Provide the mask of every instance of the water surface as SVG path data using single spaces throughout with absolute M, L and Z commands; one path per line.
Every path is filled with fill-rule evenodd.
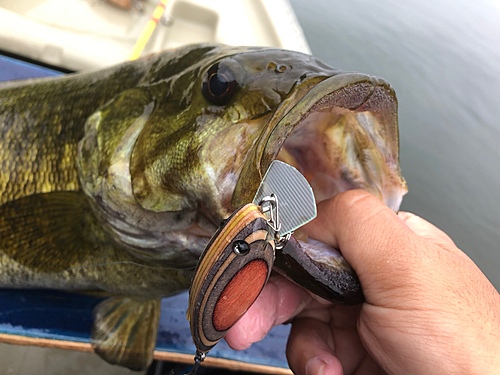
M 455 0 L 379 0 L 371 2 L 359 0 L 290 0 L 303 28 L 313 54 L 333 66 L 349 71 L 358 71 L 383 77 L 393 85 L 398 96 L 402 170 L 409 186 L 409 192 L 404 199 L 402 209 L 418 214 L 447 232 L 452 238 L 478 265 L 498 289 L 500 289 L 500 14 L 500 2 Z

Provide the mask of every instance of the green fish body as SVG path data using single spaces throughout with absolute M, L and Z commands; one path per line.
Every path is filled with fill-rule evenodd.
M 188 289 L 198 258 L 221 222 L 240 206 L 251 201 L 270 163 L 277 158 L 295 166 L 309 181 L 319 202 L 347 189 L 362 188 L 375 194 L 396 211 L 407 188 L 400 172 L 398 151 L 397 102 L 392 88 L 383 80 L 357 73 L 342 73 L 305 54 L 275 49 L 195 44 L 96 72 L 53 78 L 0 84 L 0 288 L 46 288 L 102 291 L 112 296 L 97 306 L 91 339 L 96 351 L 108 361 L 141 370 L 151 363 L 159 317 L 159 299 Z M 303 241 L 290 241 L 290 248 L 275 256 L 278 271 L 321 296 L 348 304 L 359 303 L 363 296 L 354 272 L 337 251 L 302 236 Z

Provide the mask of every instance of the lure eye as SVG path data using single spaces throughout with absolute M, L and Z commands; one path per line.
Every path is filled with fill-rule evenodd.
M 233 251 L 238 255 L 245 255 L 249 253 L 250 249 L 248 243 L 242 240 L 238 240 L 233 243 Z
M 205 98 L 210 102 L 217 105 L 222 105 L 227 104 L 234 95 L 237 87 L 237 83 L 229 69 L 216 63 L 208 71 L 202 85 L 202 92 Z

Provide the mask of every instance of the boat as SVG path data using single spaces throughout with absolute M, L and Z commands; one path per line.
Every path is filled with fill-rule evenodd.
M 21 56 L 58 67 L 76 71 L 104 68 L 127 60 L 158 5 L 158 0 L 30 0 L 20 1 L 0 0 L 0 49 Z M 310 53 L 309 47 L 291 6 L 288 0 L 161 0 L 162 17 L 157 17 L 156 27 L 143 50 L 142 55 L 153 53 L 192 43 L 220 43 L 232 45 L 251 45 L 275 47 Z

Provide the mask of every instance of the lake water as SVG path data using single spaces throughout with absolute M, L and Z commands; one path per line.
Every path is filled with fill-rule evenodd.
M 383 77 L 393 85 L 398 96 L 402 170 L 409 186 L 409 193 L 404 197 L 402 209 L 418 214 L 447 232 L 457 244 L 475 261 L 500 291 L 500 11 L 500 1 L 434 0 L 381 0 L 373 1 L 351 0 L 290 0 L 314 55 L 333 66 L 349 71 L 358 71 Z

